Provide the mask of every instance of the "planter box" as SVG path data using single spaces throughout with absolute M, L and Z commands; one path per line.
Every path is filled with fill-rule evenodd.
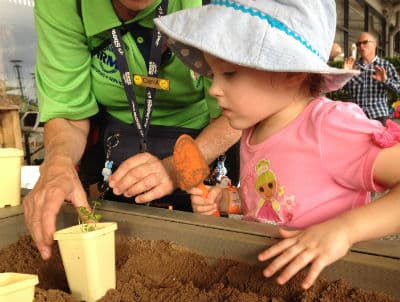
M 5 302 L 32 302 L 34 298 L 34 292 L 35 286 L 39 283 L 37 275 L 28 274 L 12 273 L 0 273 L 0 301 Z
M 114 221 L 118 223 L 118 232 L 133 237 L 152 240 L 170 240 L 195 252 L 211 258 L 225 257 L 253 264 L 261 265 L 257 262 L 256 255 L 270 245 L 276 242 L 278 236 L 276 227 L 259 223 L 248 222 L 210 216 L 206 216 L 177 211 L 170 211 L 156 208 L 104 201 L 100 207 L 96 208 L 96 212 L 103 216 L 104 221 Z M 349 282 L 352 286 L 377 291 L 395 296 L 400 298 L 400 240 L 375 240 L 358 244 L 353 247 L 350 253 L 324 270 L 322 275 L 330 280 L 343 279 Z M 14 207 L 0 209 L 0 248 L 16 241 L 19 234 L 26 232 L 22 208 Z M 70 226 L 76 223 L 76 210 L 67 203 L 62 209 L 59 215 L 57 229 Z

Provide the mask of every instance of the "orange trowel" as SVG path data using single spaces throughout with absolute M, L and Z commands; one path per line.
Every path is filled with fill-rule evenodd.
M 210 172 L 209 168 L 203 156 L 195 142 L 190 135 L 182 134 L 177 140 L 174 147 L 173 155 L 173 159 L 176 171 L 178 185 L 180 189 L 187 191 L 195 187 L 200 188 L 203 192 L 203 197 L 207 197 L 208 193 L 208 189 L 203 183 L 204 179 L 206 179 Z M 220 216 L 219 212 L 215 211 L 214 216 Z

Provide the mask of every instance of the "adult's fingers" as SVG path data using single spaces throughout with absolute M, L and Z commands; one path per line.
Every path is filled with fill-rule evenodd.
M 51 246 L 53 242 L 53 237 L 56 230 L 56 219 L 61 207 L 65 200 L 71 201 L 74 207 L 78 207 L 83 206 L 89 209 L 91 209 L 87 201 L 87 197 L 80 183 L 81 182 L 65 182 L 60 186 L 54 187 L 46 191 L 44 195 L 44 200 L 41 211 L 42 211 L 41 220 L 43 239 L 47 246 Z
M 118 195 L 123 194 L 127 197 L 136 196 L 136 202 L 148 202 L 172 193 L 174 189 L 174 184 L 163 164 L 159 159 L 147 153 L 148 154 L 140 154 L 130 158 L 126 161 L 110 176 L 109 183 L 110 187 L 113 188 L 114 194 Z
M 162 183 L 162 176 L 157 173 L 150 174 L 146 176 L 139 180 L 137 179 L 132 179 L 131 175 L 134 173 L 131 173 L 126 175 L 125 179 L 119 183 L 125 182 L 125 185 L 118 185 L 118 190 L 114 190 L 121 194 L 122 194 L 126 197 L 130 197 L 135 196 L 144 192 L 147 192 L 158 186 Z M 156 191 L 151 194 L 156 196 L 157 192 Z
M 123 181 L 126 177 L 128 173 L 135 172 L 132 176 L 132 180 L 137 179 L 142 179 L 146 175 L 150 173 L 154 172 L 151 163 L 158 161 L 160 160 L 149 153 L 140 153 L 133 156 L 122 162 L 115 172 L 109 177 L 109 183 L 110 187 L 114 188 L 115 186 L 119 186 L 124 183 Z
M 41 211 L 43 203 L 43 198 L 39 197 L 40 193 L 30 192 L 23 200 L 24 211 L 25 221 L 27 227 L 35 244 L 39 251 L 42 258 L 46 259 L 50 258 L 51 254 L 51 247 L 46 244 L 43 237 L 42 227 L 41 220 Z
M 51 247 L 53 243 L 53 237 L 56 227 L 56 218 L 61 206 L 65 200 L 69 200 L 76 206 L 84 206 L 88 207 L 86 195 L 77 177 L 67 178 L 65 179 L 55 178 L 46 183 L 41 177 L 34 189 L 25 197 L 23 202 L 24 206 L 24 212 L 26 224 L 35 243 L 43 259 L 48 259 L 51 255 Z

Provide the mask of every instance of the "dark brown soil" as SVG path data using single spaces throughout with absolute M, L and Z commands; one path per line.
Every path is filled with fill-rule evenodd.
M 285 286 L 279 286 L 273 280 L 262 277 L 260 268 L 226 259 L 218 259 L 211 264 L 209 260 L 166 241 L 148 241 L 117 236 L 116 252 L 117 256 L 117 290 L 109 290 L 100 302 L 164 301 L 244 301 L 248 302 L 257 301 L 274 302 L 293 301 L 312 302 L 316 301 L 327 302 L 331 301 L 340 302 L 370 302 L 375 301 L 400 302 L 400 299 L 392 298 L 382 294 L 369 292 L 361 289 L 352 288 L 343 281 L 329 282 L 321 278 L 317 282 L 309 291 L 300 290 L 299 284 L 303 276 L 299 275 Z M 18 242 L 0 250 L 0 272 L 8 271 L 38 274 L 40 282 L 35 291 L 35 302 L 78 302 L 68 292 L 68 287 L 59 252 L 55 243 L 53 252 L 54 256 L 48 261 L 42 261 L 37 250 L 29 236 L 19 238 Z

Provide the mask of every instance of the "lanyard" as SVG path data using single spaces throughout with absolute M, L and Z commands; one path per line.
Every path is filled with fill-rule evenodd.
M 139 132 L 140 138 L 140 152 L 146 152 L 147 148 L 147 136 L 156 92 L 156 88 L 147 87 L 146 90 L 143 117 L 141 120 L 135 93 L 134 92 L 132 78 L 127 62 L 123 45 L 121 33 L 119 28 L 112 28 L 110 32 L 113 51 L 116 56 L 118 68 L 120 73 L 126 95 L 130 106 L 130 110 L 132 114 L 134 124 Z M 148 76 L 154 77 L 158 77 L 158 73 L 161 61 L 162 53 L 162 49 L 164 38 L 159 30 L 154 27 L 152 38 L 150 54 L 148 65 Z M 156 16 L 157 18 L 165 15 L 168 8 L 168 0 L 164 0 L 156 7 Z

